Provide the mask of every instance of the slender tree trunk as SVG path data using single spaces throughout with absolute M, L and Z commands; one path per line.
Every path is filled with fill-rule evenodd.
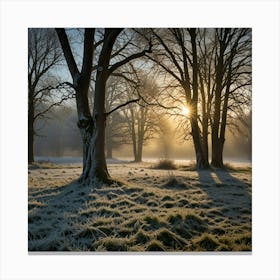
M 142 136 L 138 137 L 138 139 L 137 154 L 135 160 L 137 162 L 142 162 L 142 158 L 143 144 L 143 140 L 141 138 L 141 137 Z
M 220 135 L 221 131 L 221 111 L 222 97 L 224 70 L 225 63 L 224 60 L 224 56 L 227 46 L 228 42 L 227 42 L 229 34 L 230 29 L 225 29 L 223 33 L 222 37 L 219 41 L 219 48 L 220 48 L 218 60 L 216 68 L 216 86 L 214 104 L 214 115 L 212 127 L 212 161 L 211 163 L 214 167 L 221 168 L 223 167 L 222 157 L 223 147 L 225 139 Z
M 113 143 L 112 128 L 112 124 L 111 122 L 109 123 L 107 118 L 107 124 L 105 133 L 106 135 L 106 139 L 105 143 L 106 149 L 106 158 L 111 159 L 113 158 L 113 145 L 112 141 Z
M 219 58 L 216 73 L 217 71 L 216 84 L 215 98 L 214 111 L 214 116 L 212 128 L 212 160 L 211 164 L 215 167 L 222 168 L 221 163 L 219 159 L 220 144 L 219 137 L 220 119 L 221 109 L 221 96 L 222 88 L 223 68 L 223 57 L 222 54 Z
M 225 94 L 224 99 L 222 113 L 220 129 L 220 134 L 218 140 L 216 160 L 216 166 L 221 168 L 224 167 L 223 157 L 223 153 L 225 140 L 225 134 L 227 119 L 227 114 L 229 95 L 230 86 L 231 84 L 230 77 L 228 77 L 228 80 Z M 231 66 L 230 69 L 229 71 L 231 71 Z
M 208 114 L 207 109 L 206 98 L 204 88 L 204 84 L 202 78 L 200 74 L 201 95 L 202 117 L 202 149 L 206 160 L 208 165 L 209 165 L 208 158 L 209 158 L 208 143 Z
M 28 163 L 30 163 L 34 162 L 34 109 L 33 100 L 30 96 L 29 100 L 28 113 Z M 29 93 L 32 97 L 33 95 Z
M 195 149 L 197 169 L 204 169 L 209 167 L 208 159 L 205 154 L 203 148 L 202 144 L 200 131 L 198 123 L 197 105 L 198 103 L 198 73 L 199 75 L 198 68 L 197 52 L 196 41 L 196 29 L 192 27 L 189 31 L 191 38 L 193 61 L 193 97 L 191 101 L 191 105 L 192 111 L 191 121 L 192 135 Z
M 134 113 L 133 108 L 130 107 L 131 119 L 129 120 L 131 124 L 131 128 L 130 126 L 131 132 L 131 136 L 133 149 L 134 161 L 137 162 L 138 160 L 138 145 L 136 131 L 135 132 L 136 121 Z
M 137 149 L 138 151 L 137 147 L 136 136 L 135 134 L 132 135 L 132 139 L 133 149 L 134 161 L 137 162 L 138 156 Z
M 203 152 L 208 165 L 209 165 L 208 158 L 209 158 L 208 141 L 208 118 L 204 116 L 203 118 L 202 137 L 202 142 Z
M 143 136 L 144 138 L 143 131 L 143 122 L 144 124 L 143 115 L 143 110 L 144 109 L 140 108 L 140 117 L 138 114 L 138 125 L 137 142 L 137 155 L 135 159 L 136 162 L 141 162 L 142 160 L 143 142 Z
M 195 151 L 196 157 L 196 163 L 197 169 L 205 169 L 209 167 L 209 165 L 208 161 L 205 156 L 203 149 L 202 150 L 201 140 L 199 128 L 197 121 L 197 120 L 195 117 L 191 117 L 191 121 L 192 135 Z

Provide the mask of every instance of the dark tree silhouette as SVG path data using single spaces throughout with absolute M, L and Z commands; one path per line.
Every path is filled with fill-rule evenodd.
M 251 29 L 237 29 L 225 28 L 225 29 L 216 29 L 217 47 L 217 61 L 215 71 L 216 73 L 215 78 L 214 111 L 212 125 L 212 165 L 220 168 L 224 166 L 223 159 L 223 154 L 228 114 L 229 109 L 235 111 L 238 106 L 246 105 L 246 103 L 250 98 L 247 96 L 251 86 Z M 242 90 L 247 88 L 247 92 Z M 229 104 L 231 100 L 233 104 Z
M 198 122 L 198 111 L 199 89 L 198 78 L 199 74 L 199 70 L 197 50 L 197 29 L 193 28 L 185 29 L 172 28 L 174 29 L 169 29 L 163 33 L 161 30 L 152 30 L 153 35 L 159 45 L 157 53 L 153 56 L 149 56 L 150 59 L 160 66 L 170 75 L 175 79 L 184 91 L 185 99 L 186 102 L 190 108 L 191 112 L 189 119 L 191 127 L 191 134 L 195 150 L 196 158 L 196 164 L 198 169 L 206 168 L 209 166 L 208 159 L 203 151 L 203 146 L 201 134 Z
M 209 158 L 208 137 L 211 132 L 212 150 L 212 165 L 216 167 L 223 167 L 223 154 L 228 118 L 248 102 L 251 90 L 251 30 L 246 28 L 232 28 L 202 29 L 190 28 L 182 29 L 174 28 L 172 29 L 152 29 L 153 38 L 157 43 L 155 50 L 149 57 L 153 62 L 161 67 L 163 71 L 169 75 L 175 82 L 177 91 L 173 91 L 173 95 L 169 94 L 171 102 L 182 103 L 183 98 L 190 109 L 190 113 L 186 119 L 190 122 L 191 137 L 193 141 L 196 158 L 197 168 L 200 169 L 209 167 L 208 156 Z M 180 87 L 184 94 L 178 97 L 178 87 Z

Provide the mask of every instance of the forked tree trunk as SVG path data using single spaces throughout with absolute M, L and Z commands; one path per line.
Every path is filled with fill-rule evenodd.
M 89 111 L 88 93 L 92 68 L 93 55 L 94 49 L 94 39 L 95 29 L 85 29 L 84 50 L 82 68 L 80 72 L 73 56 L 66 33 L 64 29 L 56 29 L 68 66 L 70 72 L 73 79 L 73 86 L 76 91 L 76 97 L 78 116 L 79 119 L 78 124 L 82 135 L 83 143 L 83 172 L 79 180 L 88 184 L 95 184 L 96 180 L 108 183 L 112 182 L 108 172 L 105 157 L 105 127 L 106 123 L 105 100 L 105 94 L 106 82 L 110 74 L 119 67 L 133 59 L 140 57 L 151 51 L 150 49 L 130 56 L 115 64 L 109 67 L 112 50 L 115 40 L 122 30 L 121 28 L 111 29 L 105 29 L 102 48 L 99 56 L 96 76 L 94 102 L 94 107 L 92 117 Z
M 106 123 L 105 100 L 106 81 L 107 81 L 109 73 L 108 72 L 109 63 L 114 42 L 119 32 L 116 32 L 113 36 L 110 31 L 106 29 L 104 39 L 104 43 L 99 57 L 96 78 L 95 87 L 94 104 L 92 122 L 93 120 L 93 125 L 92 138 L 91 136 L 89 147 L 86 153 L 86 160 L 84 166 L 84 170 L 80 180 L 90 183 L 89 184 L 93 183 L 97 180 L 107 183 L 111 183 L 112 181 L 108 172 L 106 160 L 105 155 L 105 129 Z
M 105 104 L 105 94 L 106 78 L 107 80 L 106 74 L 98 72 L 96 81 L 94 102 L 94 106 L 92 122 L 92 132 L 86 134 L 89 138 L 85 138 L 89 140 L 86 144 L 84 141 L 84 165 L 83 172 L 81 176 L 80 181 L 90 183 L 88 184 L 94 183 L 96 179 L 103 182 L 107 182 L 111 181 L 107 168 L 105 156 L 105 127 L 106 123 Z
M 105 158 L 105 124 L 106 120 L 105 109 L 105 91 L 106 81 L 108 77 L 108 69 L 112 48 L 119 31 L 112 35 L 110 31 L 106 30 L 102 50 L 99 57 L 98 68 L 96 78 L 94 104 L 94 108 L 92 117 L 89 109 L 88 94 L 89 87 L 92 68 L 92 64 L 94 48 L 94 39 L 95 29 L 85 29 L 83 64 L 80 73 L 73 56 L 66 33 L 64 29 L 56 29 L 73 81 L 73 86 L 76 92 L 76 100 L 78 116 L 78 126 L 81 133 L 83 144 L 83 172 L 79 180 L 84 183 L 90 184 L 94 183 L 96 179 L 104 182 L 108 182 L 110 178 L 107 169 Z

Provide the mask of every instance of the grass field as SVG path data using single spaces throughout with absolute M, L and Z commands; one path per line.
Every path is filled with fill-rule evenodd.
M 167 170 L 148 162 L 140 163 L 119 162 L 107 164 L 112 177 L 118 179 L 123 184 L 107 186 L 100 184 L 93 186 L 79 185 L 76 180 L 82 172 L 81 164 L 57 164 L 45 163 L 30 165 L 28 173 L 28 245 L 29 251 L 166 251 L 172 252 L 193 251 L 252 251 L 251 232 L 251 166 L 247 164 L 240 166 L 230 164 L 226 170 L 213 170 L 197 171 L 190 165 L 174 165 L 172 169 Z

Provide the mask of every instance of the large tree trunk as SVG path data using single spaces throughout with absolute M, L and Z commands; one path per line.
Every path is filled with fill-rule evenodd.
M 97 76 L 95 89 L 94 108 L 92 122 L 92 131 L 87 131 L 84 143 L 84 164 L 83 173 L 80 179 L 83 182 L 94 183 L 96 179 L 103 182 L 107 182 L 111 181 L 107 168 L 105 156 L 105 126 L 106 122 L 105 105 L 105 95 L 106 75 L 102 73 L 98 73 Z
M 92 134 L 93 136 L 93 130 L 94 126 L 92 116 L 91 116 L 87 97 L 88 95 L 88 88 L 86 83 L 85 83 L 81 80 L 79 80 L 79 82 L 76 86 L 76 101 L 78 116 L 78 120 L 77 125 L 80 131 L 82 139 L 83 151 L 83 172 L 80 178 L 81 181 L 87 180 L 86 179 L 88 175 L 88 171 L 86 167 L 86 162 L 87 162 L 90 149 Z
M 211 163 L 213 167 L 219 168 L 223 168 L 224 167 L 223 160 L 223 153 L 224 143 L 225 139 L 223 138 L 218 137 L 215 141 L 215 143 L 214 145 L 212 141 L 212 159 Z
M 95 86 L 94 105 L 92 121 L 93 125 L 92 134 L 90 141 L 90 144 L 86 153 L 86 158 L 84 166 L 84 170 L 81 177 L 81 181 L 85 181 L 90 184 L 94 184 L 97 180 L 106 183 L 111 183 L 112 181 L 108 172 L 107 165 L 105 157 L 105 129 L 106 123 L 105 100 L 106 82 L 108 78 L 109 73 L 108 72 L 109 63 L 114 42 L 117 36 L 120 31 L 116 32 L 109 29 L 105 29 L 104 41 L 103 46 L 99 57 L 96 78 Z M 88 84 L 87 87 L 88 90 Z

